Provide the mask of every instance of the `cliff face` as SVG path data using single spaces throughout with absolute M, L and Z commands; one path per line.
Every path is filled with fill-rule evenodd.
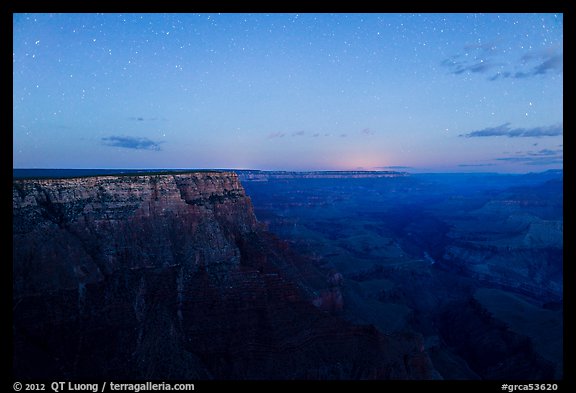
M 432 378 L 434 371 L 418 336 L 406 334 L 384 336 L 371 327 L 353 326 L 315 307 L 298 276 L 302 263 L 283 243 L 265 231 L 255 219 L 251 204 L 235 174 L 223 172 L 132 176 L 110 176 L 64 179 L 18 180 L 13 183 L 13 264 L 14 374 L 18 377 L 104 378 L 325 379 L 389 378 L 404 379 Z
M 54 289 L 74 288 L 81 284 L 96 282 L 120 269 L 159 268 L 185 264 L 191 268 L 205 267 L 212 273 L 225 272 L 240 262 L 240 256 L 234 240 L 257 229 L 257 225 L 250 202 L 234 174 L 203 173 L 199 174 L 181 175 L 96 177 L 54 180 L 14 181 L 13 198 L 14 262 L 29 260 L 31 265 L 15 263 L 15 293 Z

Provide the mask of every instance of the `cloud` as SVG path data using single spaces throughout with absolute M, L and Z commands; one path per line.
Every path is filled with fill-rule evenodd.
M 455 71 L 454 74 L 460 74 L 466 71 L 477 73 L 483 73 L 499 65 L 497 64 L 490 63 L 482 61 L 481 61 L 479 62 L 474 64 L 470 64 L 462 67 Z
M 501 157 L 494 160 L 500 161 L 513 162 L 518 163 L 522 163 L 528 165 L 540 165 L 563 164 L 563 158 L 561 157 Z
M 528 165 L 540 165 L 563 164 L 563 149 L 542 149 L 537 151 L 522 151 L 516 152 L 516 155 L 512 156 L 503 157 L 495 158 L 494 161 L 502 161 L 509 162 L 520 163 Z
M 458 61 L 446 59 L 441 64 L 451 69 L 449 73 L 457 75 L 467 72 L 472 73 L 484 73 L 495 67 L 499 66 L 502 64 L 490 62 L 483 59 L 479 59 L 472 61 Z
M 563 55 L 561 54 L 550 53 L 550 51 L 546 51 L 539 55 L 525 55 L 521 58 L 525 63 L 529 63 L 535 60 L 539 63 L 524 71 L 518 71 L 514 73 L 508 72 L 497 73 L 488 80 L 494 81 L 494 80 L 507 78 L 522 79 L 533 77 L 539 75 L 545 75 L 554 71 L 561 72 L 563 68 Z
M 549 47 L 542 50 L 526 53 L 521 58 L 516 61 L 504 58 L 502 51 L 497 50 L 496 45 L 492 43 L 485 44 L 476 44 L 464 46 L 462 53 L 454 55 L 443 60 L 440 64 L 449 69 L 449 73 L 456 75 L 467 73 L 476 73 L 481 74 L 486 73 L 499 66 L 499 70 L 494 74 L 488 77 L 488 81 L 493 81 L 510 78 L 517 79 L 524 79 L 556 72 L 561 74 L 563 67 L 563 54 L 559 52 L 558 47 Z
M 499 52 L 495 43 L 493 42 L 483 44 L 470 44 L 463 47 L 463 52 L 449 57 L 445 59 L 441 62 L 441 65 L 448 68 L 451 74 L 458 75 L 465 73 L 476 73 L 483 74 L 496 67 L 504 65 L 499 62 L 494 62 L 493 59 Z
M 533 156 L 552 156 L 557 155 L 563 153 L 563 150 L 561 149 L 557 149 L 553 150 L 549 149 L 542 149 L 536 152 L 527 152 L 528 155 Z
M 290 134 L 288 134 L 284 132 L 275 132 L 271 133 L 268 135 L 268 139 L 270 139 L 283 138 L 287 136 L 294 137 L 298 137 L 303 136 L 307 133 L 304 131 L 298 131 Z
M 563 135 L 563 125 L 562 123 L 545 127 L 519 128 L 511 128 L 509 123 L 505 123 L 495 127 L 491 127 L 473 131 L 465 134 L 460 134 L 459 136 L 468 138 L 473 137 L 491 137 L 495 136 L 518 137 L 536 137 L 559 136 Z
M 563 159 L 552 159 L 548 160 L 542 160 L 536 161 L 526 162 L 527 165 L 546 165 L 563 164 Z
M 496 51 L 497 47 L 495 42 L 487 42 L 489 43 L 481 44 L 469 44 L 464 46 L 464 49 L 467 51 L 475 50 L 479 50 L 484 53 L 492 53 Z
M 297 131 L 289 133 L 285 132 L 275 132 L 268 134 L 267 138 L 270 139 L 289 137 L 293 138 L 298 137 L 312 137 L 316 138 L 323 137 L 338 137 L 345 138 L 349 136 L 355 137 L 359 135 L 364 136 L 369 136 L 374 135 L 377 133 L 369 128 L 365 128 L 361 130 L 349 133 L 334 134 L 326 132 L 325 133 L 317 132 Z
M 160 144 L 164 142 L 159 142 L 153 141 L 147 138 L 124 136 L 111 136 L 102 138 L 102 143 L 107 146 L 115 147 L 119 147 L 140 150 L 148 150 L 161 151 Z
M 497 165 L 493 163 L 482 163 L 480 164 L 460 164 L 457 166 L 462 167 L 484 167 Z
M 382 166 L 378 167 L 375 167 L 375 169 L 413 169 L 413 167 L 407 166 Z
M 273 132 L 275 133 L 271 133 L 268 135 L 268 139 L 281 138 L 285 137 L 286 134 L 282 132 Z
M 512 77 L 512 73 L 510 72 L 505 71 L 503 72 L 499 72 L 488 78 L 489 81 L 495 81 L 499 79 L 503 79 L 507 78 Z
M 143 116 L 139 116 L 137 117 L 130 117 L 129 120 L 136 121 L 140 121 L 138 122 L 145 121 L 154 121 L 159 120 L 155 117 L 151 118 L 141 117 Z
M 548 58 L 544 61 L 538 65 L 533 68 L 532 75 L 542 75 L 546 73 L 550 70 L 558 70 L 562 69 L 563 65 L 563 55 L 555 55 Z

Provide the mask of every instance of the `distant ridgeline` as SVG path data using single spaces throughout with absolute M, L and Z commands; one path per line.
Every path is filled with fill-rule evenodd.
M 142 175 L 165 174 L 170 174 L 196 172 L 220 172 L 220 170 L 176 169 L 13 169 L 13 178 L 18 179 L 58 178 L 70 178 L 83 177 L 100 176 L 123 175 Z
M 236 172 L 241 180 L 263 181 L 271 179 L 322 178 L 326 179 L 335 178 L 370 178 L 393 177 L 408 176 L 407 172 L 385 171 L 273 171 L 251 170 L 211 169 L 165 169 L 159 168 L 157 169 L 13 169 L 13 178 L 18 179 L 59 178 L 67 178 L 97 176 L 116 175 L 131 175 L 187 173 L 191 171 L 196 172 L 212 172 L 216 171 L 229 172 Z
M 383 171 L 271 171 L 249 170 L 236 170 L 240 180 L 245 181 L 263 181 L 277 179 L 325 179 L 348 178 L 383 178 L 409 176 L 407 172 Z

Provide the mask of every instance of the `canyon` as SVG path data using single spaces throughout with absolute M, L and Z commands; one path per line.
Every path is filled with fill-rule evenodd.
M 305 178 L 294 172 L 291 178 L 261 180 L 240 176 L 255 208 L 256 216 L 301 255 L 307 255 L 320 270 L 340 274 L 344 283 L 330 300 L 339 305 L 340 315 L 352 323 L 372 324 L 385 333 L 409 331 L 422 333 L 426 350 L 439 374 L 446 379 L 506 379 L 531 380 L 561 378 L 563 365 L 563 229 L 562 170 L 518 175 L 481 173 L 475 174 L 414 174 L 384 178 Z
M 563 272 L 562 171 L 519 175 L 473 174 L 409 174 L 398 172 L 315 172 L 196 170 L 15 170 L 13 185 L 13 373 L 18 378 L 119 379 L 314 379 L 493 379 L 545 380 L 562 378 Z

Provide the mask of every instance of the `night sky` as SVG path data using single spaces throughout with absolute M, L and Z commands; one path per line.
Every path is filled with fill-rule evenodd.
M 404 169 L 415 172 L 536 172 L 563 167 L 563 14 L 82 14 L 15 14 L 13 36 L 13 164 L 15 168 L 224 168 L 278 170 L 369 170 Z

